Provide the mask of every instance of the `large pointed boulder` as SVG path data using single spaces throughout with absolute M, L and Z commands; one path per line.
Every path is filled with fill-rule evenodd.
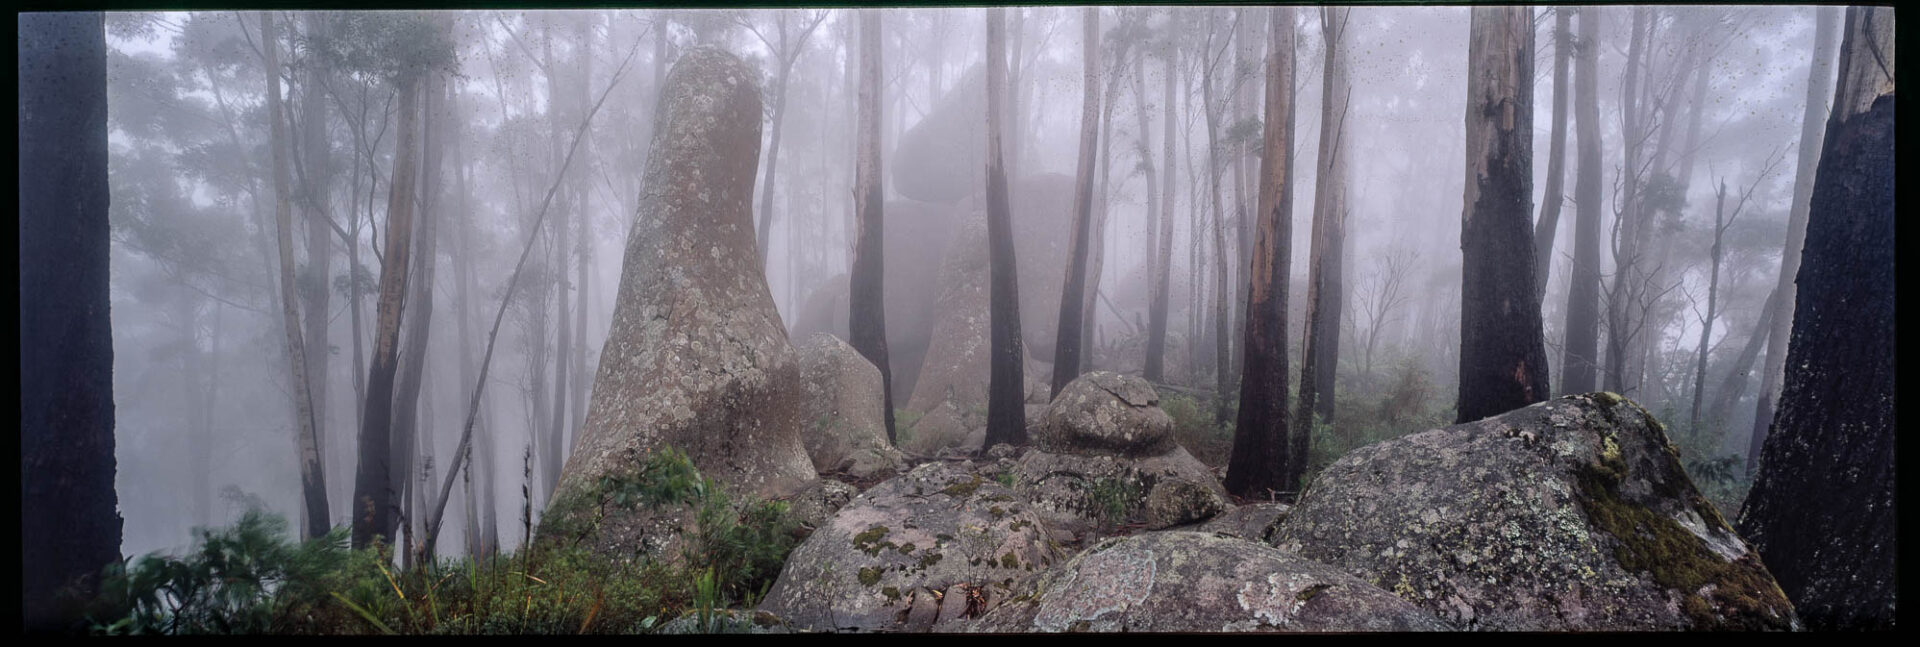
M 1271 540 L 1279 547 L 1338 568 L 1397 594 L 1460 629 L 1551 631 L 1715 629 L 1788 629 L 1797 626 L 1794 610 L 1757 555 L 1693 486 L 1659 423 L 1641 407 L 1608 392 L 1558 398 L 1483 420 L 1419 433 L 1357 449 L 1321 472 Z
M 761 270 L 751 217 L 763 109 L 755 71 L 732 55 L 713 49 L 695 49 L 681 56 L 663 86 L 639 205 L 628 240 L 610 334 L 604 345 L 588 413 L 578 441 L 550 501 L 544 527 L 555 522 L 583 530 L 587 545 L 608 552 L 633 554 L 650 524 L 623 517 L 625 508 L 604 505 L 606 481 L 635 476 L 650 454 L 670 445 L 684 452 L 698 469 L 733 492 L 765 498 L 783 498 L 803 492 L 817 476 L 801 442 L 801 372 Z

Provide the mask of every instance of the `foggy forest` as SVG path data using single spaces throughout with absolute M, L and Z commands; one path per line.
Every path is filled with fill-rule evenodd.
M 1884 630 L 1894 628 L 1894 12 L 1890 6 L 1356 6 L 1352 5 L 55 13 L 19 14 L 23 630 L 42 634 L 166 634 Z

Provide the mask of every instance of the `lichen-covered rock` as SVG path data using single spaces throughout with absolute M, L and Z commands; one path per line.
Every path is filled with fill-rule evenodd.
M 916 385 L 906 408 L 920 412 L 931 412 L 945 402 L 963 410 L 986 405 L 991 368 L 988 251 L 984 218 L 975 217 L 962 223 L 948 248 L 940 273 L 934 309 L 932 334 Z
M 1094 632 L 1433 631 L 1447 628 L 1421 609 L 1385 591 L 1331 567 L 1251 541 L 1208 533 L 1168 531 L 1104 540 L 1046 574 L 976 620 L 943 622 L 939 630 L 982 632 Z
M 905 470 L 904 456 L 887 442 L 884 418 L 884 395 L 881 376 L 877 368 L 841 339 L 825 333 L 815 333 L 800 350 L 801 382 L 805 390 L 803 443 L 816 469 L 826 472 L 843 472 L 860 479 Z
M 958 465 L 927 463 L 863 492 L 795 549 L 759 608 L 785 618 L 794 629 L 817 631 L 925 631 L 942 617 L 977 615 L 999 603 L 1022 579 L 1065 558 L 1050 543 L 1025 501 L 1013 492 Z M 949 604 L 945 599 L 957 592 L 964 597 Z
M 1280 528 L 1275 545 L 1343 569 L 1423 607 L 1444 621 L 1463 629 L 1552 631 L 1696 629 L 1788 629 L 1797 625 L 1793 608 L 1758 558 L 1687 478 L 1661 426 L 1642 408 L 1608 392 L 1563 397 L 1476 422 L 1428 431 L 1354 450 L 1321 473 Z
M 901 442 L 901 449 L 915 456 L 926 457 L 974 453 L 982 448 L 985 440 L 986 412 L 984 405 L 974 407 L 964 410 L 950 402 L 942 402 L 917 420 L 913 425 L 911 437 Z
M 885 203 L 884 259 L 896 259 L 886 264 L 883 300 L 892 386 L 898 404 L 906 401 L 914 391 L 920 370 L 930 342 L 940 266 L 960 218 L 952 206 L 897 199 Z M 792 338 L 804 339 L 818 332 L 827 332 L 846 340 L 849 336 L 848 277 L 841 272 L 814 287 L 791 324 Z
M 1289 504 L 1274 502 L 1255 502 L 1234 507 L 1190 529 L 1201 532 L 1216 532 L 1230 535 L 1253 541 L 1270 543 L 1282 522 L 1290 515 L 1292 508 Z
M 1041 433 L 1031 440 L 1035 447 L 1046 452 L 1080 455 L 1112 455 L 1128 457 L 1161 455 L 1175 447 L 1172 419 L 1158 407 L 1159 398 L 1152 385 L 1140 378 L 1106 371 L 1092 371 L 1074 379 L 1054 398 L 1045 415 Z
M 550 522 L 597 510 L 600 478 L 634 473 L 650 453 L 669 444 L 685 452 L 700 471 L 737 493 L 779 499 L 802 490 L 817 477 L 800 439 L 800 372 L 760 268 L 750 208 L 760 143 L 761 101 L 756 72 L 728 53 L 698 48 L 683 55 L 663 85 L 650 155 L 625 256 L 613 317 L 581 435 L 548 505 Z M 604 552 L 629 555 L 639 548 L 613 534 L 594 532 L 586 544 Z M 600 527 L 624 523 L 609 517 Z
M 1084 537 L 1088 531 L 1128 522 L 1143 522 L 1148 529 L 1159 529 L 1206 519 L 1228 508 L 1226 492 L 1212 472 L 1173 440 L 1171 418 L 1157 406 L 1158 397 L 1152 386 L 1140 378 L 1102 371 L 1084 374 L 1067 385 L 1047 408 L 1038 427 L 1029 426 L 1033 449 L 1022 456 L 1014 471 L 1015 487 L 1032 499 L 1051 533 L 1064 542 Z
M 859 494 L 859 490 L 853 486 L 836 480 L 823 478 L 816 480 L 812 486 L 794 495 L 787 500 L 789 517 L 803 526 L 809 528 L 816 528 L 824 524 L 841 508 Z
M 1013 470 L 1015 487 L 1030 500 L 1051 534 L 1064 543 L 1086 538 L 1090 531 L 1112 528 L 1120 524 L 1138 522 L 1153 530 L 1200 521 L 1220 513 L 1228 507 L 1226 491 L 1204 465 L 1176 444 L 1171 451 L 1160 455 L 1135 458 L 1058 454 L 1032 449 L 1020 458 Z

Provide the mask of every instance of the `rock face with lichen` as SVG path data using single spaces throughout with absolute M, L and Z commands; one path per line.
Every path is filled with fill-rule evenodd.
M 975 617 L 1003 601 L 1027 577 L 1065 558 L 1051 546 L 1028 504 L 1017 494 L 959 465 L 927 463 L 863 492 L 795 549 L 759 608 L 785 619 L 795 629 L 814 631 L 926 631 L 938 620 Z
M 1111 539 L 1098 543 L 1018 592 L 1014 598 L 973 621 L 942 623 L 942 631 L 1011 632 L 1095 631 L 1099 632 L 1416 631 L 1445 630 L 1445 626 L 1420 608 L 1342 571 L 1256 542 L 1212 533 L 1167 531 Z
M 803 405 L 803 443 L 816 469 L 825 472 L 843 472 L 861 479 L 903 470 L 906 465 L 903 455 L 888 443 L 883 417 L 884 395 L 881 375 L 875 366 L 837 336 L 817 332 L 800 348 L 801 384 L 806 393 Z
M 1793 608 L 1759 559 L 1693 486 L 1659 423 L 1641 407 L 1608 392 L 1558 398 L 1483 420 L 1420 433 L 1354 450 L 1321 473 L 1280 528 L 1274 545 L 1347 571 L 1424 608 L 1452 626 L 1463 629 L 1545 631 L 1705 629 L 1789 629 L 1798 625 Z
M 760 268 L 750 209 L 760 142 L 761 102 L 757 73 L 730 54 L 707 48 L 686 53 L 674 66 L 662 89 L 650 156 L 642 183 L 643 190 L 625 255 L 613 320 L 602 354 L 587 417 L 548 506 L 547 522 L 565 523 L 602 506 L 601 477 L 632 475 L 658 447 L 670 445 L 684 451 L 701 472 L 737 493 L 780 499 L 803 491 L 817 476 L 801 442 L 801 373 Z M 602 518 L 586 542 L 601 552 L 633 555 L 650 524 L 642 519 Z
M 1032 450 L 1023 455 L 1014 470 L 1015 487 L 1032 499 L 1053 532 L 1066 542 L 1092 529 L 1127 522 L 1143 522 L 1148 529 L 1165 528 L 1208 518 L 1228 508 L 1226 492 L 1205 466 L 1174 441 L 1172 419 L 1157 406 L 1159 397 L 1151 385 L 1140 378 L 1097 370 L 1075 379 L 1053 400 L 1032 433 Z

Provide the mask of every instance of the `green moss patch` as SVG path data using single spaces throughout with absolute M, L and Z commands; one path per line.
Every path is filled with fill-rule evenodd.
M 1604 463 L 1581 470 L 1578 476 L 1583 508 L 1591 522 L 1618 540 L 1613 555 L 1627 571 L 1647 573 L 1658 585 L 1684 594 L 1683 609 L 1698 629 L 1772 629 L 1780 626 L 1768 620 L 1774 613 L 1791 608 L 1783 592 L 1750 555 L 1732 562 L 1722 559 L 1707 544 L 1676 521 L 1645 506 L 1623 500 L 1619 492 L 1625 465 Z M 1711 506 L 1696 501 L 1694 507 L 1708 511 L 1703 515 L 1710 524 L 1725 524 Z M 1700 596 L 1701 589 L 1712 584 L 1713 602 Z

